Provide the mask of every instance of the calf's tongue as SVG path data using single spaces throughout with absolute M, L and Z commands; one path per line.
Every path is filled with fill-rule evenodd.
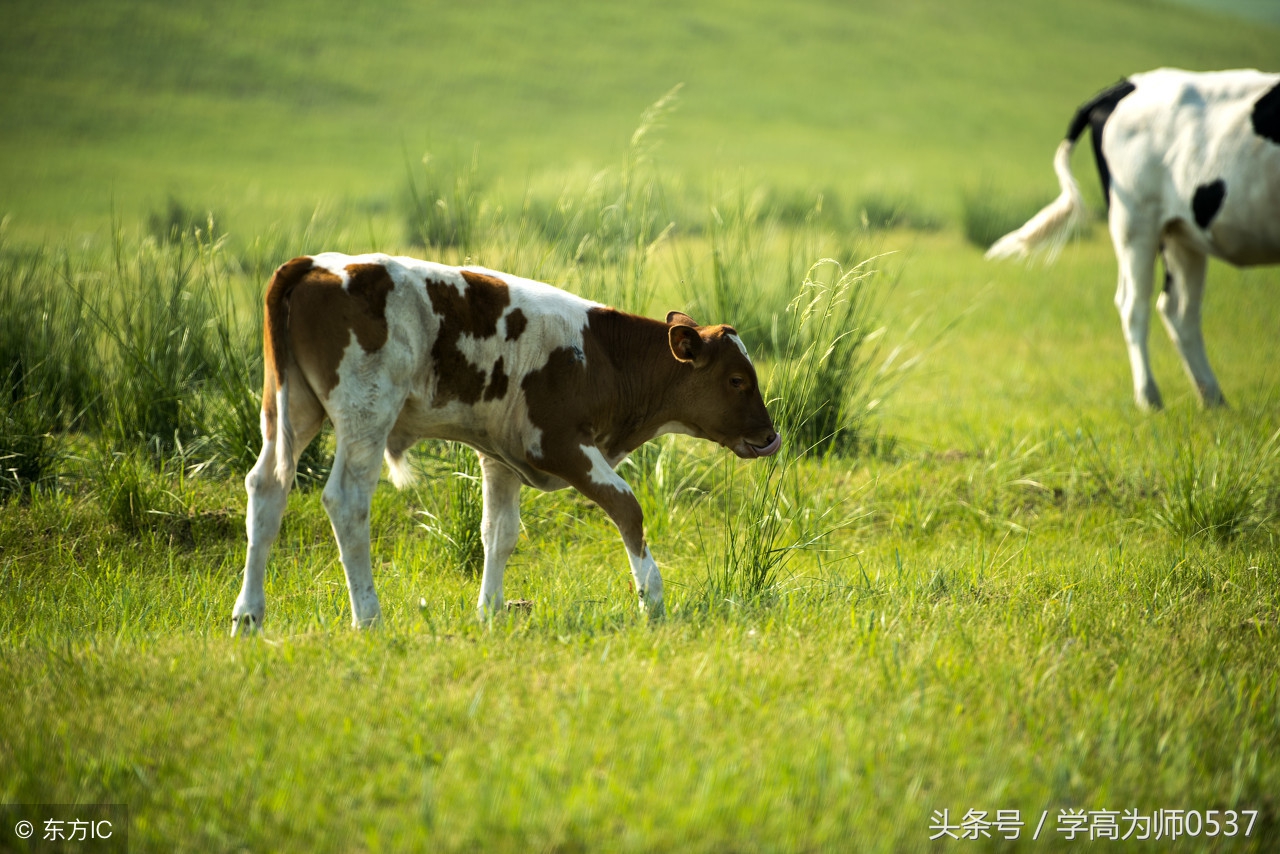
M 781 445 L 781 437 L 780 433 L 775 433 L 773 439 L 766 445 L 762 447 L 758 447 L 749 443 L 747 444 L 754 452 L 757 456 L 762 457 L 769 456 L 778 451 Z

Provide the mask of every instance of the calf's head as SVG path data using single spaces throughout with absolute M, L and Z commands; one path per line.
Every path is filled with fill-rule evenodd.
M 740 457 L 748 459 L 772 455 L 781 447 L 781 438 L 775 429 L 760 392 L 757 374 L 742 342 L 733 327 L 725 325 L 699 327 L 691 318 L 679 312 L 670 312 L 667 318 L 670 349 L 676 360 L 685 366 L 679 404 L 681 423 L 703 438 L 712 440 L 728 448 Z

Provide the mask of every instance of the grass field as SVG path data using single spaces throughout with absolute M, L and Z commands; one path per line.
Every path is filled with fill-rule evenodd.
M 384 4 L 358 17 L 339 4 L 8 3 L 0 41 L 0 461 L 0 680 L 8 686 L 0 745 L 0 804 L 127 804 L 130 850 L 757 851 L 1068 850 L 1094 832 L 1102 849 L 1158 813 L 1180 835 L 1130 845 L 1147 851 L 1273 850 L 1280 827 L 1280 271 L 1210 267 L 1204 334 L 1231 409 L 1201 412 L 1169 342 L 1154 330 L 1153 362 L 1168 410 L 1139 414 L 1113 305 L 1115 258 L 1097 224 L 1052 265 L 990 264 L 967 234 L 1014 224 L 1054 193 L 1051 154 L 1075 106 L 1125 73 L 1161 65 L 1280 68 L 1280 28 L 1208 9 L 1133 0 L 1051 4 L 899 2 L 700 4 Z M 226 637 L 245 553 L 243 475 L 256 452 L 261 288 L 277 263 L 320 249 L 392 251 L 503 268 L 651 315 L 677 308 L 742 329 L 789 444 L 775 460 L 749 463 L 680 436 L 647 445 L 621 468 L 639 495 L 669 598 L 666 620 L 651 624 L 636 610 L 619 536 L 598 508 L 572 493 L 524 494 L 522 538 L 506 575 L 506 597 L 532 603 L 485 624 L 475 618 L 475 470 L 457 449 L 429 442 L 417 451 L 418 484 L 400 493 L 384 483 L 373 500 L 374 566 L 386 623 L 357 633 L 321 496 L 327 436 L 309 451 L 267 574 L 267 631 L 249 642 Z M 1097 204 L 1092 163 L 1080 152 L 1075 173 Z M 935 843 L 945 811 L 953 832 L 990 835 Z M 0 850 L 31 850 L 12 837 L 8 811 Z M 1021 820 L 1017 842 L 995 820 Z

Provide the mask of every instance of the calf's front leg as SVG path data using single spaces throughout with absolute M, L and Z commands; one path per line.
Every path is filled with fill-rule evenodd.
M 641 608 L 654 620 L 664 615 L 663 583 L 659 569 L 650 552 L 644 534 L 642 510 L 629 485 L 614 471 L 598 448 L 584 444 L 581 449 L 591 466 L 586 476 L 570 481 L 577 489 L 604 509 L 617 526 L 626 549 Z

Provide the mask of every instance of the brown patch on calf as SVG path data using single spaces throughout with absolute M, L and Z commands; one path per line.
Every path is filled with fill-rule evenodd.
M 588 472 L 591 466 L 579 447 L 591 433 L 590 416 L 585 404 L 591 400 L 587 383 L 587 373 L 582 352 L 574 347 L 559 347 L 550 352 L 543 366 L 527 374 L 520 384 L 525 393 L 530 421 L 541 430 L 542 459 L 530 461 L 541 467 L 546 463 L 552 464 L 544 469 L 573 483 Z
M 360 347 L 367 353 L 377 352 L 385 345 L 388 335 L 386 316 L 386 299 L 395 286 L 385 267 L 376 263 L 348 266 L 349 283 L 345 289 L 338 275 L 323 269 L 312 269 L 295 289 L 290 306 L 290 330 L 296 358 L 310 376 L 319 378 L 319 392 L 327 396 L 339 382 L 338 368 L 353 332 Z
M 385 267 L 379 264 L 353 264 L 346 268 L 348 275 L 347 291 L 365 301 L 371 315 L 380 320 L 380 339 L 376 343 L 366 344 L 362 337 L 361 346 L 369 352 L 378 350 L 385 342 L 387 331 L 385 319 L 385 307 L 387 295 L 394 289 L 394 283 Z M 357 328 L 357 335 L 364 330 Z
M 500 356 L 495 363 L 488 383 L 483 394 L 483 400 L 488 401 L 500 399 L 506 396 L 508 390 L 509 378 L 505 371 L 504 358 Z
M 455 400 L 468 404 L 505 395 L 507 380 L 505 372 L 500 372 L 501 361 L 496 367 L 486 390 L 486 373 L 471 363 L 459 347 L 461 336 L 467 335 L 477 339 L 494 337 L 497 333 L 497 325 L 510 301 L 509 289 L 505 283 L 495 277 L 468 271 L 460 271 L 467 285 L 460 294 L 456 284 L 442 281 L 427 280 L 425 287 L 433 308 L 440 320 L 440 326 L 431 353 L 437 384 L 432 406 L 441 407 Z M 500 394 L 495 390 L 499 384 L 503 387 Z
M 264 385 L 262 405 L 265 418 L 266 439 L 273 442 L 276 438 L 277 407 L 276 392 L 285 380 L 289 359 L 289 330 L 290 300 L 294 290 L 313 268 L 313 260 L 308 257 L 299 257 L 283 264 L 275 271 L 264 296 Z
M 582 347 L 564 346 L 550 352 L 543 366 L 527 375 L 522 382 L 531 422 L 541 430 L 541 456 L 528 462 L 568 482 L 601 507 L 615 523 L 629 552 L 643 556 L 646 548 L 642 510 L 632 492 L 592 480 L 593 461 L 583 452 L 582 445 L 593 445 L 608 458 L 634 449 L 645 437 L 653 416 L 665 417 L 660 411 L 667 381 L 663 368 L 675 364 L 665 346 L 665 324 L 607 309 L 591 309 Z M 636 392 L 650 411 L 625 405 L 623 401 L 624 388 Z
M 511 341 L 517 340 L 522 334 L 527 326 L 527 318 L 521 309 L 517 308 L 509 313 L 506 317 L 506 340 Z

